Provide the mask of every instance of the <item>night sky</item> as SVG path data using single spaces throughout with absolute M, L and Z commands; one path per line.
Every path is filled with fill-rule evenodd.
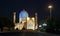
M 49 15 L 49 11 L 48 6 L 50 3 L 53 7 L 52 12 L 52 16 L 56 18 L 56 17 L 60 15 L 60 0 L 0 0 L 0 17 L 8 17 L 12 19 L 13 17 L 13 12 L 16 12 L 17 13 L 17 17 L 18 19 L 19 12 L 23 9 L 24 9 L 28 12 L 30 17 L 33 17 L 37 11 L 38 14 L 38 19 L 39 21 L 42 20 L 46 19 Z

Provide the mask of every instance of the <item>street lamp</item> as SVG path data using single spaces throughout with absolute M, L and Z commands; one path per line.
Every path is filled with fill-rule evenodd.
M 50 20 L 51 18 L 52 6 L 50 4 L 48 7 L 50 10 Z

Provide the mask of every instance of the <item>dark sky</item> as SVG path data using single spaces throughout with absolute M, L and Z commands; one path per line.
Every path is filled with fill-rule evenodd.
M 49 9 L 47 8 L 49 4 L 53 5 L 52 14 L 52 16 L 56 17 L 57 16 L 60 14 L 60 0 L 0 0 L 0 17 L 8 17 L 12 19 L 13 15 L 13 12 L 17 12 L 17 18 L 19 14 L 19 12 L 23 9 L 24 9 L 29 13 L 30 17 L 34 16 L 34 13 L 37 12 L 38 14 L 38 20 L 47 19 L 45 18 L 49 16 Z

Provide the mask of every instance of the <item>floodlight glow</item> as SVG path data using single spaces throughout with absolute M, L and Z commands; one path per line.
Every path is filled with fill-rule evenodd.
M 29 16 L 28 18 L 27 16 L 27 21 L 30 20 Z
M 32 19 L 34 22 L 34 17 Z

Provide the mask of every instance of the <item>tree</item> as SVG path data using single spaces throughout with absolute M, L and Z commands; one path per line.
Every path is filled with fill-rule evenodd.
M 60 19 L 59 15 L 56 19 L 56 23 L 55 21 L 56 25 L 56 33 L 60 33 Z
M 0 18 L 0 25 L 1 31 L 3 31 L 3 27 L 4 23 L 3 25 L 3 20 L 4 19 Z
M 55 22 L 55 20 L 52 16 L 51 18 L 47 18 L 47 24 L 46 31 L 49 32 L 54 33 L 54 29 L 56 25 Z
M 1 25 L 0 23 L 1 27 L 0 25 L 1 29 L 3 27 L 8 27 L 10 31 L 10 28 L 13 28 L 14 27 L 14 23 L 12 22 L 10 18 L 6 17 L 1 17 L 0 19 L 2 19 L 0 21 Z

